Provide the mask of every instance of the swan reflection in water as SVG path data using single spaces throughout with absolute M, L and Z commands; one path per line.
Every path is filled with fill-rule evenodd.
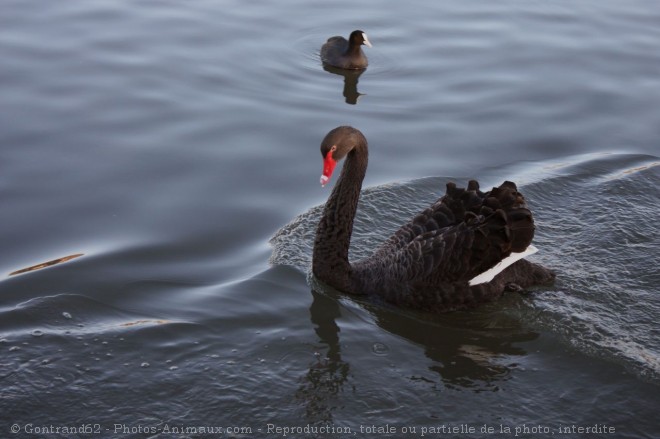
M 330 73 L 344 77 L 344 82 L 343 95 L 347 104 L 355 105 L 362 94 L 358 92 L 357 88 L 359 77 L 363 74 L 366 69 L 360 69 L 350 70 L 337 68 L 325 63 L 323 65 L 324 70 Z
M 460 312 L 426 317 L 416 313 L 402 313 L 400 309 L 392 309 L 351 296 L 350 300 L 369 313 L 379 327 L 422 348 L 426 357 L 430 360 L 427 366 L 429 373 L 410 375 L 410 380 L 427 382 L 435 390 L 441 391 L 445 388 L 471 390 L 476 392 L 500 390 L 500 384 L 509 379 L 512 371 L 518 367 L 517 361 L 528 354 L 519 344 L 537 339 L 538 333 L 524 329 L 514 317 L 503 316 L 486 306 L 483 312 L 479 311 Z M 320 342 L 326 346 L 326 352 L 317 353 L 306 374 L 302 376 L 295 397 L 304 407 L 307 420 L 318 423 L 333 422 L 333 410 L 339 406 L 345 387 L 353 386 L 350 372 L 351 364 L 341 352 L 340 328 L 336 321 L 345 309 L 338 300 L 347 296 L 340 293 L 327 293 L 312 289 L 313 302 L 310 307 L 310 318 Z M 374 343 L 370 352 L 363 355 L 389 356 L 389 361 L 396 364 L 395 354 L 384 343 Z M 493 303 L 492 307 L 501 306 Z

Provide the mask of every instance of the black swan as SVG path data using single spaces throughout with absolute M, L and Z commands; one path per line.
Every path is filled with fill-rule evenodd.
M 313 275 L 319 280 L 343 292 L 374 296 L 394 305 L 434 312 L 468 308 L 501 296 L 506 289 L 519 290 L 535 285 L 549 283 L 554 279 L 554 272 L 521 258 L 536 251 L 529 249 L 534 233 L 533 217 L 516 185 L 508 181 L 488 192 L 481 192 L 476 181 L 470 181 L 467 189 L 457 188 L 454 183 L 448 183 L 445 195 L 402 227 L 369 257 L 352 263 L 348 259 L 353 222 L 368 161 L 367 140 L 359 130 L 348 126 L 341 126 L 330 131 L 321 143 L 321 153 L 324 160 L 321 185 L 328 182 L 338 161 L 346 158 L 341 174 L 326 204 L 317 229 L 313 253 Z
M 347 69 L 365 69 L 368 65 L 368 61 L 366 56 L 361 49 L 361 45 L 372 47 L 365 33 L 360 30 L 355 30 L 350 35 L 348 40 L 341 36 L 330 37 L 321 49 L 321 58 L 324 63 L 338 68 Z

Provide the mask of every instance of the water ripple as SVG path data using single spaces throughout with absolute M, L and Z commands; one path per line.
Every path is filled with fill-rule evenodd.
M 652 293 L 660 281 L 657 272 L 657 249 L 660 244 L 654 214 L 660 201 L 655 189 L 660 180 L 656 157 L 616 154 L 594 154 L 565 160 L 511 169 L 510 178 L 521 183 L 521 187 L 537 218 L 537 245 L 541 251 L 533 257 L 560 273 L 555 288 L 537 293 L 527 316 L 522 318 L 566 337 L 567 341 L 598 356 L 622 362 L 641 375 L 654 380 L 660 377 L 659 341 L 648 333 L 654 324 L 654 314 L 660 311 L 660 302 Z M 365 257 L 401 224 L 440 195 L 439 187 L 445 179 L 429 178 L 398 184 L 383 185 L 364 189 L 355 223 L 350 258 Z M 271 240 L 272 249 L 271 264 L 292 265 L 305 272 L 309 271 L 315 231 L 322 206 L 318 206 L 301 215 L 278 231 Z

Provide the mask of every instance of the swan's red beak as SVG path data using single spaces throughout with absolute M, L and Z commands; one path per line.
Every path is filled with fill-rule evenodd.
M 323 173 L 320 179 L 320 182 L 323 188 L 330 179 L 337 163 L 332 156 L 333 150 L 329 150 L 324 159 L 323 168 Z

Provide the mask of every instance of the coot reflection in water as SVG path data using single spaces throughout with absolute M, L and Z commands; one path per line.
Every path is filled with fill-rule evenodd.
M 347 104 L 355 105 L 363 94 L 359 92 L 357 87 L 360 76 L 367 70 L 363 69 L 357 69 L 351 70 L 334 67 L 327 64 L 323 64 L 323 69 L 330 73 L 344 77 L 344 84 L 342 94 L 344 97 Z

